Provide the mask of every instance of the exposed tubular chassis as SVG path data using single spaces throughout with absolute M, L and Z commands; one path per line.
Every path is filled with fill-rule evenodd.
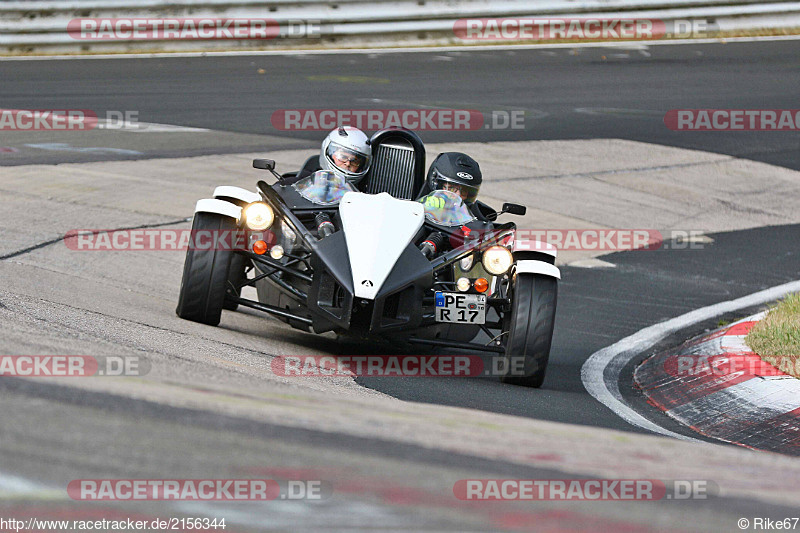
M 303 299 L 308 295 L 273 276 L 278 271 L 283 271 L 310 283 L 313 278 L 305 272 L 295 269 L 271 259 L 246 250 L 241 250 L 237 252 L 273 271 L 261 274 L 235 286 L 236 292 L 246 286 L 254 286 L 258 280 L 269 278 L 291 294 Z M 229 290 L 225 298 L 231 302 L 278 317 L 289 319 L 309 326 L 313 325 L 313 320 L 277 307 L 253 300 L 235 296 Z M 428 339 L 408 336 L 407 343 L 471 350 L 503 353 L 506 349 L 501 345 L 463 342 L 441 339 Z M 443 270 L 474 252 L 474 248 L 463 250 L 452 250 L 434 259 L 431 263 L 434 272 Z M 313 247 L 317 239 L 290 210 L 285 210 L 281 214 L 289 219 L 304 238 L 305 242 L 312 246 L 312 252 L 307 252 L 303 258 L 293 257 L 294 261 L 307 263 L 313 252 Z M 257 185 L 263 199 L 275 207 L 282 203 L 272 187 L 262 180 Z M 482 245 L 489 246 L 500 241 L 507 235 L 507 231 L 515 228 L 513 222 L 495 226 L 495 232 L 489 240 L 483 242 Z M 487 306 L 505 308 L 510 304 L 510 298 L 487 298 Z M 500 320 L 484 324 L 481 328 L 491 339 L 495 336 L 490 330 L 503 328 Z M 421 326 L 436 324 L 433 315 L 426 315 Z

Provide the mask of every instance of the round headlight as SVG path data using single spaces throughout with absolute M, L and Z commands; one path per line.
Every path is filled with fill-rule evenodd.
M 270 256 L 274 259 L 279 260 L 283 257 L 285 252 L 284 251 L 283 247 L 280 245 L 275 245 L 271 248 L 270 252 Z
M 274 213 L 271 207 L 264 203 L 256 202 L 246 206 L 243 213 L 246 226 L 250 229 L 256 231 L 261 231 L 265 230 L 271 226 L 274 220 Z
M 482 263 L 486 271 L 493 275 L 500 275 L 508 271 L 511 267 L 513 263 L 513 255 L 508 249 L 502 246 L 492 246 L 483 252 Z
M 462 277 L 457 280 L 456 285 L 457 289 L 462 292 L 465 292 L 469 290 L 471 286 L 471 283 L 469 279 L 464 277 Z

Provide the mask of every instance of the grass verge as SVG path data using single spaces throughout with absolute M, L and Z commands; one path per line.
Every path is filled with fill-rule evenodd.
M 800 379 L 800 292 L 788 296 L 769 312 L 764 319 L 758 322 L 751 330 L 745 340 L 748 346 L 764 360 L 786 373 Z

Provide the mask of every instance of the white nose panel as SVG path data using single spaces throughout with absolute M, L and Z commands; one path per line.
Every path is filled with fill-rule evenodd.
M 355 296 L 361 298 L 374 299 L 403 251 L 423 224 L 424 218 L 424 208 L 422 203 L 396 199 L 385 193 L 373 195 L 349 191 L 342 199 L 339 208 L 343 226 L 353 278 Z

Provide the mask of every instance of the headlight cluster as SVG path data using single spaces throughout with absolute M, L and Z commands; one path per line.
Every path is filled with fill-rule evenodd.
M 510 269 L 514 262 L 513 255 L 506 247 L 495 245 L 497 246 L 492 246 L 483 252 L 482 259 L 482 263 L 486 271 L 493 275 L 500 275 L 505 273 Z
M 267 204 L 260 202 L 255 202 L 247 205 L 243 211 L 243 216 L 246 226 L 253 231 L 263 231 L 270 227 L 274 221 L 275 217 L 273 209 Z

